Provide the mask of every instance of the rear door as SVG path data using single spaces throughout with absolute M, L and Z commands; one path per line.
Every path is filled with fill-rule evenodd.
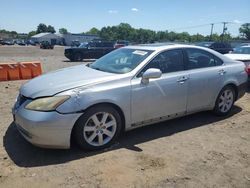
M 112 51 L 113 49 L 114 51 L 114 44 L 111 42 L 104 42 L 103 45 L 103 55 L 104 55 Z
M 199 111 L 200 110 L 205 109 L 214 105 L 214 102 L 221 88 L 222 83 L 226 72 L 223 68 L 223 61 L 217 57 L 210 53 L 204 50 L 193 48 L 184 49 L 187 65 L 187 72 L 189 76 L 188 89 L 187 108 L 187 112 Z
M 83 58 L 86 59 L 95 59 L 96 53 L 95 55 L 96 51 L 95 53 L 96 49 L 96 43 L 94 42 L 89 42 L 88 46 L 87 47 L 86 52 L 84 54 Z M 85 52 L 85 49 L 84 50 Z

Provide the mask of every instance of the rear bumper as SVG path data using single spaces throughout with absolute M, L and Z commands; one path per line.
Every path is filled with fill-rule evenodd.
M 238 88 L 238 93 L 237 100 L 244 96 L 245 92 L 246 93 L 248 85 L 248 82 L 246 82 L 244 83 L 239 85 Z

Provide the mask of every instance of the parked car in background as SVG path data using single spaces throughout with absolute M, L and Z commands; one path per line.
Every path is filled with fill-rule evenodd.
M 94 62 L 86 65 L 80 65 L 63 69 L 34 78 L 22 86 L 13 110 L 14 121 L 21 135 L 30 142 L 41 147 L 60 148 L 69 148 L 73 138 L 81 148 L 90 150 L 108 147 L 116 140 L 122 131 L 126 131 L 146 125 L 206 110 L 212 110 L 216 115 L 225 116 L 230 112 L 235 101 L 244 95 L 246 88 L 247 75 L 244 70 L 245 66 L 243 62 L 237 62 L 210 49 L 195 46 L 171 44 L 173 45 L 151 45 L 129 46 L 112 51 Z
M 236 49 L 241 47 L 244 46 L 250 46 L 250 43 L 241 43 L 237 45 L 232 49 L 235 50 L 236 50 Z
M 74 47 L 65 49 L 64 55 L 71 61 L 81 61 L 84 59 L 97 59 L 110 52 L 114 50 L 115 49 L 114 46 L 113 42 L 105 41 L 100 41 L 96 40 L 88 43 L 83 43 L 78 47 Z
M 53 49 L 54 47 L 55 46 L 50 43 L 51 42 L 46 41 L 42 41 L 40 44 L 40 48 L 43 49 Z
M 250 82 L 250 46 L 243 46 L 236 48 L 232 53 L 226 54 L 224 55 L 234 60 L 241 61 L 245 63 L 246 69 L 247 74 L 248 72 L 249 84 Z
M 35 42 L 31 40 L 27 40 L 26 43 L 26 45 L 30 45 L 35 46 L 37 44 Z
M 77 40 L 75 40 L 71 42 L 71 47 L 79 47 L 81 43 Z
M 4 40 L 3 43 L 3 45 L 14 45 L 15 44 L 13 40 Z
M 25 46 L 27 44 L 23 41 L 25 40 L 17 40 L 16 43 L 17 44 L 21 46 Z
M 250 54 L 250 45 L 246 45 L 248 46 L 241 46 L 234 49 L 231 53 L 234 54 Z
M 233 51 L 233 49 L 230 44 L 226 43 L 218 42 L 200 42 L 196 44 L 197 46 L 206 47 L 214 50 L 222 54 L 225 54 L 231 52 L 229 51 Z
M 127 46 L 129 45 L 129 41 L 121 40 L 119 40 L 115 43 L 114 48 L 118 48 L 122 47 Z
M 0 39 L 0 45 L 4 45 L 4 40 Z

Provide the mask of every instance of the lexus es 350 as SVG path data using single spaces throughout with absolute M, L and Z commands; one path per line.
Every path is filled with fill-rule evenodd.
M 166 44 L 164 45 L 150 45 L 128 46 L 115 50 L 90 64 L 75 66 L 48 73 L 31 80 L 22 86 L 13 109 L 14 121 L 18 130 L 25 139 L 37 146 L 51 148 L 70 148 L 70 139 L 74 139 L 81 148 L 90 150 L 108 147 L 116 140 L 122 131 L 127 131 L 135 128 L 201 111 L 210 110 L 219 116 L 228 115 L 235 101 L 244 95 L 246 87 L 247 76 L 244 63 L 235 61 L 207 48 L 188 45 Z

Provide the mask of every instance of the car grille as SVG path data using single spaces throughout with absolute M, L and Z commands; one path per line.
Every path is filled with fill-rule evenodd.
M 27 99 L 28 101 L 28 98 L 22 95 L 20 95 L 19 104 L 20 105 L 22 105 Z
M 20 94 L 19 95 L 16 102 L 16 108 L 18 108 L 20 106 L 30 98 L 28 98 Z

